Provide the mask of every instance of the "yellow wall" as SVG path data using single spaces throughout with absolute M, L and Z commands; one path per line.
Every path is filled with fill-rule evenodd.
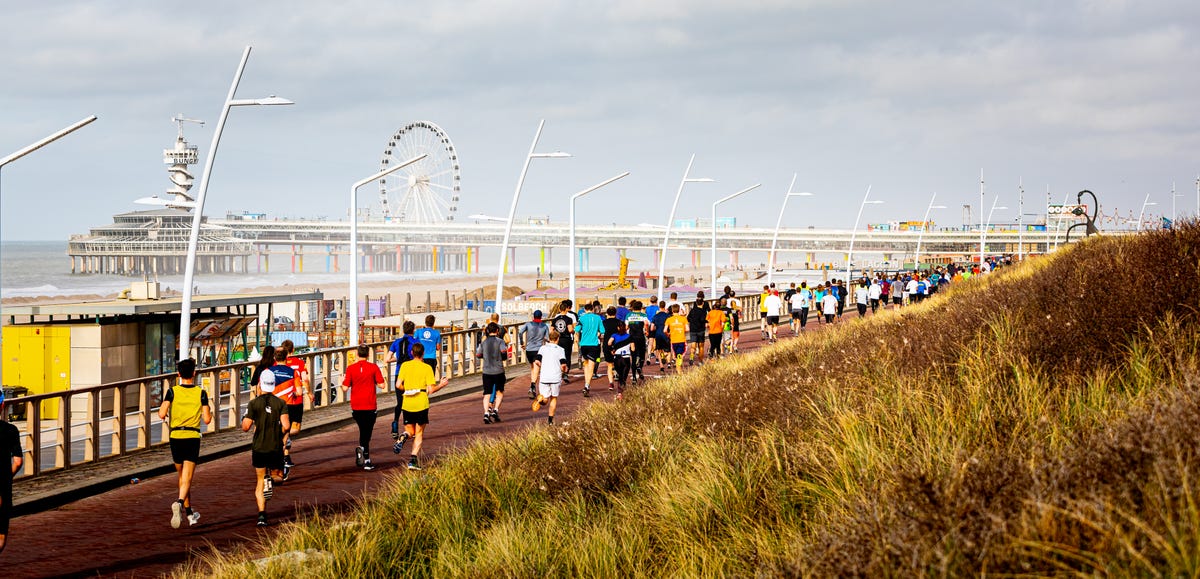
M 27 325 L 23 326 L 4 326 L 3 331 L 3 382 L 5 386 L 19 386 L 27 388 L 30 394 L 40 394 L 70 390 L 70 345 L 71 341 L 70 326 Z M 44 401 L 41 411 L 44 418 L 58 418 L 59 401 Z

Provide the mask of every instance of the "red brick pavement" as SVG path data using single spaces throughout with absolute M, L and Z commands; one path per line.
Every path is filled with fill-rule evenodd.
M 263 530 L 255 527 L 254 480 L 248 453 L 241 453 L 199 465 L 192 490 L 194 508 L 203 515 L 197 527 L 169 528 L 170 506 L 177 490 L 174 474 L 152 478 L 74 502 L 59 508 L 14 519 L 7 548 L 0 556 L 4 577 L 78 576 L 82 575 L 147 576 L 164 574 L 194 553 L 261 537 L 302 512 L 317 508 L 333 510 L 350 508 L 356 498 L 377 488 L 388 476 L 414 476 L 405 467 L 408 452 L 396 456 L 390 450 L 390 413 L 380 416 L 374 432 L 372 458 L 379 470 L 367 473 L 355 467 L 353 451 L 357 443 L 357 428 L 352 425 L 330 432 L 298 437 L 293 448 L 297 465 L 290 480 L 277 488 L 274 499 L 267 504 L 272 526 Z M 480 397 L 471 394 L 433 404 L 423 449 L 424 467 L 431 459 L 484 436 L 508 435 L 545 424 L 545 412 L 531 413 L 526 392 L 527 378 L 517 377 L 510 384 L 500 424 L 483 425 Z M 582 379 L 576 369 L 573 381 L 565 387 L 558 405 L 556 420 L 566 419 L 583 404 L 613 399 L 604 379 L 594 382 L 590 399 L 581 397 Z M 742 351 L 751 350 L 762 345 L 758 329 L 748 328 L 742 335 Z M 657 367 L 647 366 L 647 374 L 657 375 Z M 823 327 L 810 322 L 809 331 Z M 781 327 L 780 337 L 791 335 Z

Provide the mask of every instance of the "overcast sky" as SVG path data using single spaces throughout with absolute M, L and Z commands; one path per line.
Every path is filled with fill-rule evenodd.
M 1171 182 L 1178 182 L 1180 215 L 1194 215 L 1200 158 L 1200 3 L 1193 0 L 1139 2 L 1107 1 L 868 2 L 851 0 L 391 2 L 90 2 L 0 0 L 0 157 L 93 113 L 101 120 L 3 169 L 3 239 L 64 239 L 137 207 L 132 199 L 162 192 L 170 185 L 160 151 L 174 142 L 176 113 L 209 121 L 204 127 L 186 126 L 187 137 L 204 155 L 243 47 L 255 47 L 237 96 L 247 98 L 277 94 L 295 101 L 295 107 L 237 107 L 226 125 L 209 192 L 207 215 L 251 209 L 289 217 L 345 217 L 348 185 L 376 171 L 390 135 L 410 121 L 429 120 L 445 128 L 458 150 L 462 174 L 461 220 L 471 213 L 505 214 L 539 118 L 547 121 L 538 150 L 571 152 L 572 159 L 533 162 L 517 214 L 566 219 L 568 195 L 627 169 L 633 175 L 580 201 L 583 223 L 664 222 L 690 154 L 697 155 L 693 175 L 718 181 L 686 188 L 680 217 L 707 216 L 713 200 L 758 182 L 763 187 L 721 208 L 744 224 L 772 226 L 793 173 L 799 174 L 796 188 L 817 194 L 790 205 L 786 225 L 849 228 L 868 184 L 884 204 L 868 206 L 865 222 L 921 218 L 932 192 L 947 208 L 933 215 L 942 224 L 962 224 L 962 204 L 979 204 L 979 170 L 1003 207 L 995 221 L 1016 220 L 1018 181 L 1024 178 L 1027 213 L 1042 213 L 1048 184 L 1056 201 L 1085 187 L 1098 193 L 1104 207 L 1137 212 L 1146 194 L 1169 216 Z M 377 187 L 364 187 L 362 205 L 378 206 Z

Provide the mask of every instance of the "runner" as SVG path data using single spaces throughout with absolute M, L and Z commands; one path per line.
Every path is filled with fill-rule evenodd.
M 391 373 L 393 389 L 398 382 L 399 369 L 403 363 L 413 359 L 412 347 L 419 342 L 415 336 L 415 323 L 407 319 L 402 326 L 403 335 L 395 340 L 389 347 L 389 352 L 385 363 L 390 367 L 393 363 L 395 369 Z M 397 398 L 391 427 L 391 433 L 393 441 L 398 441 L 400 429 L 399 429 L 402 400 L 401 390 L 395 389 Z
M 213 418 L 206 391 L 196 385 L 194 381 L 196 361 L 190 357 L 177 363 L 179 383 L 168 390 L 159 409 L 158 414 L 160 420 L 167 421 L 169 416 L 169 443 L 178 481 L 178 498 L 171 506 L 171 528 L 179 529 L 185 515 L 190 527 L 198 523 L 200 514 L 192 509 L 190 498 L 191 483 L 199 460 L 201 433 L 200 423 L 210 424 Z
M 296 438 L 301 429 L 304 410 L 304 401 L 306 397 L 311 401 L 312 397 L 311 391 L 308 387 L 309 383 L 305 361 L 294 356 L 294 343 L 290 340 L 285 340 L 280 344 L 287 352 L 286 366 L 292 368 L 296 382 L 291 396 L 283 398 L 288 404 L 289 419 L 291 425 L 289 434 L 285 438 L 284 450 L 285 462 L 284 480 L 287 480 L 290 470 L 294 465 L 291 456 L 292 441 Z
M 759 304 L 761 324 L 761 332 L 762 338 L 765 342 L 770 339 L 770 334 L 767 323 L 768 313 L 767 301 L 770 294 L 770 285 L 764 285 L 759 297 Z
M 361 344 L 357 349 L 358 361 L 348 367 L 341 385 L 344 392 L 348 391 L 352 417 L 359 429 L 359 443 L 355 450 L 356 466 L 366 471 L 372 471 L 376 468 L 372 463 L 370 457 L 370 443 L 377 416 L 377 389 L 386 391 L 387 382 L 379 368 L 371 359 L 371 348 Z
M 289 353 L 286 347 L 282 345 L 275 352 L 275 364 L 268 369 L 273 375 L 275 383 L 274 395 L 286 404 L 289 417 L 289 431 L 284 433 L 283 442 L 283 453 L 282 480 L 286 481 L 290 477 L 290 473 L 294 465 L 290 456 L 292 407 L 291 403 L 296 387 L 295 369 L 285 363 Z M 303 406 L 300 404 L 299 412 L 303 414 Z M 260 375 L 260 388 L 262 378 Z
M 422 344 L 424 353 L 422 357 L 423 362 L 430 366 L 436 375 L 438 372 L 438 354 L 440 350 L 441 334 L 434 326 L 436 322 L 436 317 L 430 314 L 425 317 L 425 326 L 417 331 L 415 335 L 418 341 Z
M 613 333 L 608 338 L 607 343 L 614 357 L 617 399 L 621 401 L 632 365 L 632 356 L 633 340 L 628 330 L 628 325 L 624 322 L 619 321 Z
M 667 332 L 667 322 L 671 315 L 670 311 L 666 306 L 665 301 L 659 301 L 658 309 L 652 317 L 650 326 L 653 337 L 657 360 L 660 370 L 663 374 L 665 365 L 669 362 L 670 358 L 669 350 L 671 349 L 670 338 Z
M 501 420 L 498 411 L 502 402 L 506 377 L 503 363 L 508 359 L 507 346 L 499 336 L 501 330 L 499 324 L 491 321 L 487 326 L 485 331 L 487 337 L 476 347 L 475 357 L 483 360 L 482 372 L 483 392 L 483 424 L 499 423 Z
M 601 341 L 602 347 L 602 352 L 606 365 L 606 371 L 609 383 L 608 386 L 609 390 L 613 390 L 614 378 L 614 367 L 615 359 L 609 344 L 609 339 L 616 330 L 617 326 L 623 319 L 618 318 L 619 309 L 610 305 L 605 311 L 605 317 L 603 321 L 603 333 Z
M 534 363 L 536 359 L 537 353 L 547 338 L 549 329 L 542 319 L 542 310 L 535 310 L 531 321 L 523 325 L 519 331 L 518 336 L 525 345 L 525 360 L 530 364 L 530 378 L 529 395 L 530 399 L 536 399 L 537 376 Z
M 823 312 L 825 317 L 825 323 L 832 324 L 837 313 L 837 308 L 839 302 L 831 288 L 830 291 L 826 291 L 822 299 Z
M 868 297 L 872 314 L 876 313 L 878 309 L 883 290 L 879 278 L 877 276 L 871 280 L 868 290 Z
M 259 383 L 259 379 L 262 372 L 274 365 L 274 354 L 275 350 L 274 346 L 268 345 L 263 348 L 260 358 L 253 372 L 250 383 L 255 396 L 259 394 L 257 388 Z
M 557 399 L 560 393 L 560 386 L 567 371 L 568 365 L 566 353 L 558 343 L 560 337 L 555 329 L 551 329 L 548 339 L 538 351 L 535 365 L 539 380 L 538 396 L 532 404 L 532 411 L 537 413 L 543 405 L 547 405 L 548 413 L 548 424 L 553 425 Z
M 894 309 L 902 305 L 904 289 L 904 284 L 899 273 L 897 273 L 890 284 L 890 295 Z
M 399 454 L 408 438 L 413 438 L 413 447 L 407 467 L 410 470 L 421 470 L 418 460 L 423 440 L 423 433 L 428 423 L 429 396 L 446 386 L 449 382 L 449 378 L 436 379 L 432 367 L 415 359 L 405 363 L 401 367 L 397 389 L 403 388 L 403 397 L 402 408 L 405 431 L 393 448 L 394 453 Z M 424 356 L 424 344 L 413 345 L 414 357 Z M 427 316 L 427 325 L 431 325 L 433 316 Z
M 717 307 L 710 309 L 706 316 L 707 331 L 709 346 L 709 357 L 715 359 L 720 357 L 722 353 L 722 339 L 724 335 L 727 318 L 724 310 L 725 302 L 723 298 L 718 300 Z
M 671 307 L 677 305 L 679 306 L 679 313 L 684 314 L 684 305 L 678 300 L 678 296 L 677 292 L 672 292 L 669 294 L 669 298 L 666 302 L 666 309 L 669 313 L 671 311 Z
M 644 380 L 643 370 L 647 357 L 647 337 L 649 324 L 649 319 L 643 309 L 643 303 L 636 299 L 630 302 L 631 310 L 625 320 L 630 335 L 633 341 L 631 367 L 633 384 L 638 384 Z
M 740 326 L 740 318 L 742 310 L 741 301 L 736 296 L 736 292 L 728 290 L 729 299 L 727 301 L 731 326 L 731 348 L 733 352 L 739 352 Z
M 869 291 L 865 281 L 861 281 L 855 291 L 855 301 L 860 318 L 865 317 L 868 306 L 869 296 Z
M 687 318 L 679 313 L 679 305 L 677 304 L 670 307 L 671 316 L 665 323 L 666 332 L 669 337 L 671 350 L 670 351 L 670 359 L 673 360 L 677 372 L 681 371 L 687 345 L 686 342 L 688 331 L 688 323 Z
M 287 412 L 287 404 L 273 394 L 276 388 L 274 370 L 268 370 L 261 373 L 259 387 L 262 393 L 248 403 L 241 427 L 244 432 L 254 428 L 251 457 L 256 476 L 255 497 L 258 510 L 257 527 L 267 527 L 266 501 L 272 498 L 274 482 L 271 473 L 283 469 L 283 438 L 290 428 L 290 422 Z
M 779 295 L 777 290 L 771 289 L 763 303 L 765 310 L 765 317 L 769 342 L 774 343 L 777 338 L 777 327 L 779 322 L 780 314 L 783 308 L 783 303 Z
M 23 464 L 23 453 L 20 443 L 20 433 L 18 428 L 6 421 L 4 389 L 0 388 L 0 464 L 0 526 L 0 553 L 4 551 L 9 530 L 12 508 L 12 489 L 13 479 L 20 470 Z
M 590 397 L 590 385 L 602 353 L 600 338 L 603 327 L 603 319 L 595 313 L 596 303 L 586 305 L 585 311 L 580 317 L 578 321 L 580 354 L 584 372 L 584 378 L 583 397 Z
M 560 305 L 558 315 L 553 318 L 552 327 L 559 336 L 556 342 L 564 351 L 568 370 L 572 365 L 572 353 L 574 348 L 575 330 L 578 320 L 576 315 L 572 310 L 573 304 L 571 300 L 563 300 Z M 562 383 L 569 383 L 570 379 L 568 373 L 563 373 Z
M 627 317 L 631 309 L 627 305 L 627 299 L 623 296 L 618 297 L 615 317 L 620 321 L 627 321 Z
M 687 365 L 704 364 L 707 338 L 707 310 L 703 307 L 705 303 L 699 293 L 687 313 L 686 318 L 688 322 L 688 354 Z
M 797 335 L 803 326 L 802 319 L 807 315 L 808 298 L 805 294 L 806 288 L 806 282 L 802 282 L 801 288 L 793 292 L 784 305 L 790 310 L 790 327 L 792 331 L 792 335 Z

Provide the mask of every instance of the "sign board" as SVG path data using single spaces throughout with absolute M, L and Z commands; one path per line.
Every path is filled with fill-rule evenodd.
M 1049 205 L 1047 208 L 1047 215 L 1048 219 L 1070 220 L 1076 220 L 1081 221 L 1085 220 L 1085 215 L 1089 214 L 1089 210 L 1087 204 L 1081 205 Z M 1080 209 L 1080 215 L 1075 215 L 1075 209 Z

